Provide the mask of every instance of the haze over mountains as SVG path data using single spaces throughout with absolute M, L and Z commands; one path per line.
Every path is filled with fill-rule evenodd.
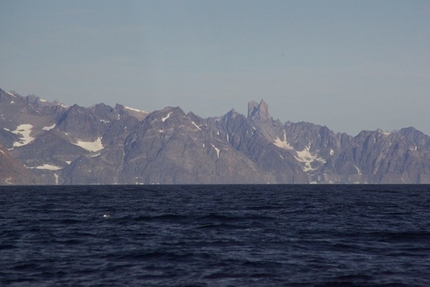
M 76 105 L 68 107 L 56 102 L 49 102 L 33 95 L 23 97 L 14 92 L 7 92 L 0 89 L 0 184 L 213 184 L 256 183 L 260 184 L 307 183 L 430 183 L 430 137 L 411 127 L 388 133 L 381 130 L 360 132 L 357 136 L 333 132 L 327 127 L 305 122 L 296 123 L 276 121 L 270 116 L 268 106 L 263 100 L 259 103 L 253 101 L 248 103 L 248 116 L 237 113 L 234 109 L 219 117 L 202 118 L 191 112 L 187 114 L 179 107 L 171 107 L 151 112 L 141 111 L 118 104 L 114 108 L 101 103 L 87 108 Z

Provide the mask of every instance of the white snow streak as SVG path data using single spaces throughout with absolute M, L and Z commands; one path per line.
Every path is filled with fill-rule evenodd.
M 100 155 L 100 153 L 98 153 L 90 155 L 91 159 L 92 158 L 96 157 Z
M 220 150 L 221 149 L 219 149 L 212 144 L 211 144 L 214 149 L 216 150 L 217 154 L 217 158 L 219 158 Z
M 16 130 L 10 132 L 20 136 L 23 137 L 19 142 L 16 142 L 12 145 L 15 147 L 23 146 L 26 145 L 34 140 L 34 138 L 30 136 L 31 131 L 33 127 L 31 124 L 22 124 L 18 126 L 17 126 Z
M 54 173 L 55 181 L 56 185 L 57 184 L 59 183 L 59 179 L 58 181 L 59 177 L 56 173 Z
M 100 136 L 96 141 L 92 142 L 87 142 L 78 140 L 76 143 L 72 143 L 84 149 L 92 152 L 96 152 L 103 149 L 104 148 L 101 141 L 102 138 Z
M 358 174 L 361 175 L 362 175 L 362 173 L 360 169 L 355 165 L 354 166 L 356 169 Z
M 13 183 L 9 181 L 12 180 L 12 177 L 7 177 L 9 178 L 5 179 L 5 183 L 9 184 L 13 184 Z
M 332 149 L 330 149 L 330 155 L 334 155 L 334 150 Z
M 171 112 L 167 114 L 165 118 L 164 116 L 161 120 L 163 121 L 161 122 L 164 122 L 169 118 L 172 113 Z
M 193 121 L 190 122 L 199 130 L 201 130 L 201 128 Z
M 141 110 L 125 106 L 126 109 L 137 112 L 144 113 L 148 113 L 145 111 Z
M 8 94 L 14 97 L 17 97 L 15 95 L 10 92 L 5 92 Z
M 28 168 L 33 169 L 50 170 L 59 170 L 63 168 L 61 167 L 60 167 L 53 165 L 47 164 L 43 164 L 45 165 L 34 167 L 30 167 Z

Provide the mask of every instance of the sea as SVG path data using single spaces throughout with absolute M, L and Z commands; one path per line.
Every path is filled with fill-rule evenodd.
M 430 286 L 430 185 L 124 185 L 117 186 L 0 186 L 0 286 Z

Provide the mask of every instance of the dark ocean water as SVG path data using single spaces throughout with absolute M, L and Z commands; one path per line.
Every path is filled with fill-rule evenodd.
M 420 185 L 389 186 L 347 185 L 236 185 L 210 186 L 118 186 L 0 187 L 0 285 L 5 286 L 430 286 L 430 186 Z

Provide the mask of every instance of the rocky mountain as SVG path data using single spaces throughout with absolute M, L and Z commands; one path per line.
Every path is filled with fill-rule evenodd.
M 343 133 L 335 133 L 326 127 L 304 122 L 296 123 L 275 121 L 270 115 L 268 106 L 263 100 L 259 103 L 253 101 L 248 104 L 248 115 L 244 116 L 233 110 L 220 117 L 202 118 L 192 113 L 186 114 L 180 107 L 170 107 L 150 113 L 118 104 L 114 107 L 103 104 L 98 104 L 88 108 L 75 105 L 68 107 L 56 102 L 49 102 L 33 95 L 23 97 L 16 93 L 0 90 L 0 184 L 152 184 L 273 183 L 430 183 L 430 137 L 413 128 L 407 128 L 389 133 L 381 131 L 363 131 L 354 137 Z

